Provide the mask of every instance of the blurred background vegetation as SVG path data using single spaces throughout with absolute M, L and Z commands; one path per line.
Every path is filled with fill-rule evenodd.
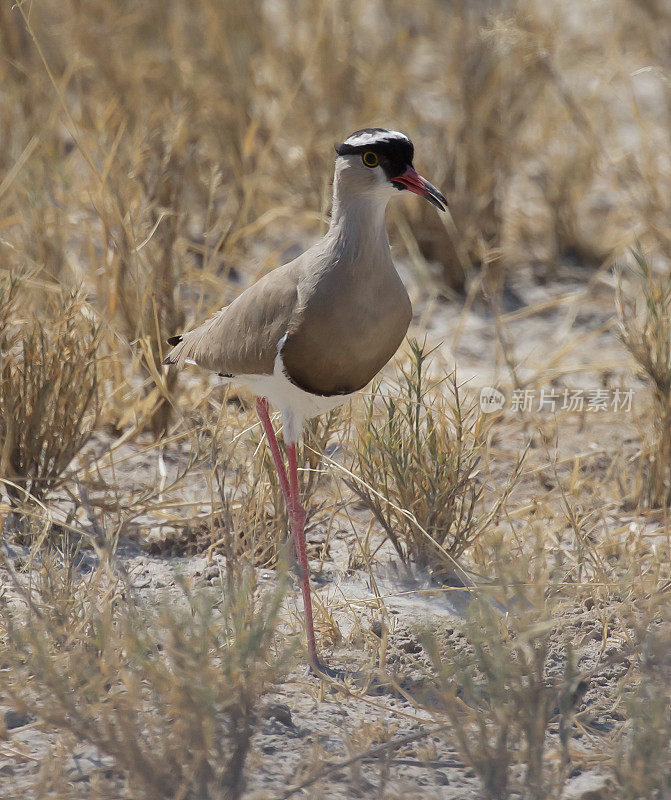
M 231 298 L 239 289 L 222 278 L 274 266 L 295 241 L 320 232 L 328 205 L 334 142 L 366 123 L 400 127 L 416 141 L 418 166 L 449 196 L 453 225 L 414 202 L 392 212 L 396 243 L 439 264 L 445 291 L 465 292 L 482 267 L 497 273 L 532 261 L 539 279 L 551 278 L 562 259 L 593 269 L 625 252 L 636 239 L 668 258 L 670 184 L 669 3 L 626 0 L 556 4 L 544 0 L 343 2 L 314 0 L 230 2 L 44 2 L 0 6 L 0 104 L 0 203 L 3 269 L 30 268 L 35 280 L 87 286 L 96 312 L 124 342 L 146 337 L 149 357 L 157 358 L 164 336 Z
M 439 281 L 426 288 L 453 298 L 481 281 L 485 291 L 499 289 L 506 271 L 532 263 L 536 280 L 549 280 L 566 260 L 591 270 L 610 264 L 638 239 L 664 260 L 670 255 L 669 206 L 671 196 L 669 68 L 671 13 L 668 3 L 627 0 L 556 4 L 544 0 L 347 2 L 315 0 L 228 2 L 39 2 L 0 5 L 0 233 L 0 269 L 29 271 L 38 304 L 61 284 L 86 287 L 94 315 L 104 324 L 113 359 L 133 360 L 128 343 L 142 341 L 142 355 L 130 371 L 150 381 L 168 335 L 230 300 L 242 287 L 322 231 L 329 200 L 333 144 L 355 128 L 370 124 L 402 128 L 417 144 L 417 165 L 449 196 L 451 215 L 445 221 L 417 202 L 392 209 L 393 243 L 410 254 L 419 271 L 425 258 L 438 267 Z M 165 428 L 168 407 L 155 395 L 149 422 L 157 433 Z M 161 392 L 173 390 L 175 377 L 167 377 Z
M 440 267 L 439 293 L 464 293 L 485 273 L 485 286 L 497 288 L 505 271 L 532 262 L 538 280 L 550 279 L 565 259 L 594 269 L 627 251 L 636 238 L 667 259 L 671 242 L 668 225 L 670 194 L 669 3 L 626 0 L 557 4 L 543 0 L 346 2 L 315 0 L 228 2 L 43 2 L 0 5 L 0 233 L 0 268 L 29 270 L 41 288 L 85 284 L 96 315 L 109 327 L 111 351 L 129 356 L 127 342 L 143 341 L 143 363 L 135 366 L 146 378 L 159 361 L 164 337 L 231 299 L 241 286 L 224 278 L 242 275 L 243 286 L 322 230 L 329 200 L 333 144 L 355 128 L 370 124 L 402 128 L 417 144 L 417 163 L 448 196 L 452 217 L 445 222 L 418 202 L 393 209 L 393 240 L 416 260 L 429 259 Z M 165 408 L 151 417 L 155 431 L 166 427 Z

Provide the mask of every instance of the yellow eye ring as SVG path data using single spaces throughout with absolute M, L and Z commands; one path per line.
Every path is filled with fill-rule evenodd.
M 362 157 L 363 162 L 366 166 L 371 168 L 376 167 L 379 163 L 379 157 L 375 152 L 371 151 L 365 151 Z

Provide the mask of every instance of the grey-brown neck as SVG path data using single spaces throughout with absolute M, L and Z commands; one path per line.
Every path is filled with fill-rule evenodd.
M 339 175 L 336 170 L 331 219 L 329 230 L 324 241 L 336 251 L 341 262 L 355 265 L 359 273 L 367 268 L 378 269 L 392 264 L 385 221 L 385 211 L 392 192 L 385 190 L 374 192 L 358 192 L 339 182 Z

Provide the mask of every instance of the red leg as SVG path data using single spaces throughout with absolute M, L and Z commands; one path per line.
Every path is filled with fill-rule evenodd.
M 287 507 L 289 509 L 291 502 L 291 493 L 283 460 L 272 424 L 268 412 L 268 402 L 266 398 L 261 397 L 257 397 L 256 402 L 257 412 L 261 420 L 271 452 Z
M 266 398 L 257 398 L 256 405 L 271 451 L 287 506 L 294 543 L 294 547 L 299 566 L 305 618 L 308 651 L 310 662 L 315 669 L 322 669 L 317 654 L 314 629 L 304 528 L 305 524 L 305 512 L 299 499 L 295 443 L 286 444 L 289 463 L 289 480 L 288 478 L 273 427 L 268 412 L 268 403 Z
M 290 510 L 292 499 L 291 488 L 289 484 L 283 460 L 268 411 L 268 402 L 266 398 L 257 398 L 257 412 L 262 422 L 268 443 L 270 447 L 273 459 L 280 482 L 287 510 Z
M 290 522 L 294 540 L 294 545 L 299 566 L 305 618 L 308 652 L 311 664 L 317 669 L 322 670 L 317 653 L 314 629 L 311 597 L 305 535 L 304 531 L 306 514 L 299 497 L 297 470 L 296 447 L 295 443 L 291 442 L 286 445 L 289 465 L 289 488 L 291 499 L 289 507 Z

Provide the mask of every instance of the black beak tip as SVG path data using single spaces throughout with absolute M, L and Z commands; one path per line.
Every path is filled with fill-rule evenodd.
M 427 188 L 426 198 L 438 209 L 443 212 L 447 211 L 448 203 L 444 195 L 431 184 L 427 184 L 426 190 Z
M 444 212 L 447 210 L 448 204 L 445 198 L 441 195 L 437 197 L 430 196 L 427 198 L 436 208 L 442 212 Z

